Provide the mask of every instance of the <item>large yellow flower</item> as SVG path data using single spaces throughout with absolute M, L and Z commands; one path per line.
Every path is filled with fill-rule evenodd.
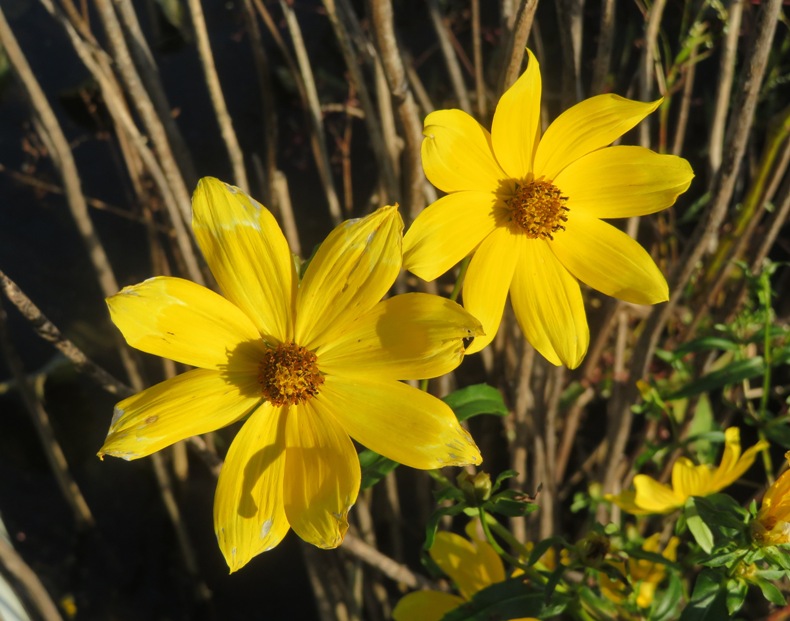
M 494 115 L 491 133 L 461 110 L 438 110 L 425 119 L 422 159 L 427 178 L 446 194 L 418 216 L 404 238 L 404 267 L 425 280 L 433 280 L 472 252 L 462 294 L 465 307 L 482 322 L 486 336 L 476 339 L 467 352 L 477 352 L 493 340 L 500 322 L 508 292 L 519 324 L 530 343 L 553 364 L 577 367 L 587 351 L 589 335 L 579 280 L 610 296 L 634 303 L 651 304 L 668 300 L 668 287 L 656 264 L 637 242 L 600 218 L 620 218 L 649 214 L 670 206 L 688 187 L 694 174 L 686 160 L 633 146 L 608 146 L 657 108 L 660 102 L 641 103 L 610 94 L 593 97 L 567 110 L 554 121 L 541 138 L 540 124 L 541 78 L 538 63 L 530 51 L 528 69 L 500 99 Z
M 299 282 L 290 249 L 272 214 L 238 189 L 214 179 L 202 179 L 193 197 L 193 231 L 224 296 L 180 278 L 158 277 L 125 289 L 108 299 L 112 319 L 130 345 L 144 351 L 198 367 L 118 403 L 106 442 L 99 453 L 130 459 L 146 456 L 184 438 L 217 429 L 249 416 L 229 448 L 216 489 L 214 519 L 218 542 L 232 572 L 256 555 L 277 545 L 291 527 L 303 539 L 325 549 L 339 546 L 347 529 L 347 512 L 357 498 L 361 468 L 350 436 L 377 452 L 409 466 L 425 469 L 481 462 L 478 449 L 444 402 L 396 380 L 435 377 L 456 368 L 464 354 L 462 339 L 480 334 L 480 324 L 458 305 L 428 294 L 407 294 L 381 301 L 401 270 L 402 221 L 395 207 L 386 207 L 361 220 L 342 223 L 325 239 Z
M 437 532 L 433 545 L 429 551 L 430 556 L 443 572 L 454 582 L 461 596 L 439 591 L 426 590 L 409 593 L 400 600 L 393 611 L 393 621 L 439 621 L 450 611 L 470 600 L 475 593 L 491 585 L 506 580 L 506 575 L 502 561 L 492 546 L 483 539 L 476 536 L 476 522 L 470 522 L 466 529 L 469 539 L 447 531 Z M 515 621 L 530 621 L 526 618 Z
M 702 497 L 716 493 L 738 480 L 752 465 L 759 451 L 767 448 L 768 443 L 761 440 L 741 454 L 740 434 L 738 427 L 731 427 L 725 430 L 725 446 L 721 462 L 716 470 L 710 465 L 695 465 L 688 458 L 682 457 L 677 459 L 672 468 L 672 486 L 665 485 L 646 475 L 635 475 L 634 480 L 634 490 L 625 491 L 617 495 L 606 495 L 607 499 L 613 502 L 629 513 L 636 515 L 668 513 L 683 506 L 689 497 Z
M 760 545 L 780 545 L 790 543 L 790 470 L 786 470 L 770 487 L 766 492 L 763 498 L 760 510 L 751 525 L 752 538 Z M 790 452 L 786 452 L 785 457 L 790 462 Z

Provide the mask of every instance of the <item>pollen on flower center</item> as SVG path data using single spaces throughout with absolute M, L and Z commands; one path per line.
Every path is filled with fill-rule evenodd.
M 318 368 L 316 355 L 305 348 L 292 343 L 281 343 L 275 348 L 268 350 L 259 364 L 257 379 L 260 385 L 262 396 L 274 406 L 291 405 L 304 402 L 317 395 L 320 387 L 324 382 L 324 378 Z
M 550 182 L 539 180 L 527 183 L 523 185 L 517 184 L 515 194 L 508 202 L 511 212 L 511 220 L 517 228 L 531 238 L 553 240 L 553 234 L 566 229 L 563 223 L 567 222 L 569 209 L 565 204 L 568 198 L 555 186 Z

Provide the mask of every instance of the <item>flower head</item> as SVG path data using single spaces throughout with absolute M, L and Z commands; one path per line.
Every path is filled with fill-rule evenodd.
M 433 280 L 473 252 L 463 285 L 463 305 L 481 321 L 486 335 L 472 343 L 468 353 L 479 351 L 495 338 L 508 293 L 517 319 L 528 341 L 552 363 L 578 367 L 587 350 L 589 334 L 579 281 L 607 294 L 632 303 L 653 304 L 669 299 L 666 281 L 649 255 L 635 240 L 600 218 L 620 218 L 650 214 L 669 207 L 689 185 L 694 174 L 686 160 L 633 146 L 608 146 L 656 109 L 661 102 L 643 103 L 608 94 L 589 98 L 561 114 L 541 137 L 541 75 L 536 59 L 528 49 L 528 69 L 500 99 L 494 115 L 491 133 L 461 110 L 436 110 L 425 119 L 422 159 L 427 178 L 446 194 L 418 216 L 404 238 L 404 266 L 422 279 Z
M 613 502 L 629 513 L 636 515 L 668 513 L 683 506 L 689 497 L 702 497 L 716 493 L 738 480 L 752 465 L 758 453 L 769 445 L 761 440 L 741 454 L 740 434 L 738 428 L 732 427 L 725 430 L 725 445 L 721 462 L 717 469 L 708 464 L 696 465 L 687 458 L 679 457 L 672 466 L 672 486 L 665 485 L 646 475 L 635 475 L 634 480 L 634 490 L 625 491 L 617 495 L 606 495 L 607 499 Z
M 754 541 L 761 545 L 781 545 L 790 543 L 790 470 L 786 470 L 769 488 L 764 495 L 760 510 L 751 525 L 752 537 Z M 790 451 L 785 454 L 785 458 L 790 462 Z
M 466 529 L 468 539 L 447 531 L 441 531 L 437 533 L 429 554 L 442 571 L 451 579 L 457 588 L 460 596 L 443 592 L 426 590 L 409 593 L 400 600 L 393 611 L 393 620 L 398 621 L 439 621 L 448 612 L 470 600 L 475 593 L 491 585 L 506 580 L 506 574 L 502 561 L 492 546 L 483 539 L 477 536 L 475 522 L 470 522 Z
M 619 561 L 611 562 L 621 573 L 629 579 L 629 583 L 633 589 L 637 606 L 641 608 L 648 608 L 652 603 L 656 589 L 663 581 L 666 576 L 666 567 L 663 563 L 633 557 L 629 557 L 626 561 Z M 627 598 L 629 590 L 622 582 L 613 580 L 602 571 L 599 575 L 602 594 L 608 599 L 616 603 L 621 603 Z M 672 536 L 661 554 L 666 560 L 674 562 L 676 559 L 676 551 L 680 540 Z M 645 552 L 660 553 L 660 533 L 656 533 L 644 541 L 642 548 Z
M 397 380 L 436 377 L 458 366 L 464 354 L 462 339 L 480 334 L 480 324 L 461 307 L 437 296 L 410 293 L 381 301 L 400 271 L 402 223 L 396 207 L 385 207 L 362 219 L 341 224 L 327 237 L 299 281 L 289 247 L 272 214 L 240 190 L 211 178 L 201 180 L 193 198 L 193 231 L 223 295 L 181 278 L 157 277 L 127 288 L 107 300 L 112 319 L 132 347 L 197 367 L 118 403 L 107 439 L 99 454 L 132 459 L 141 458 L 187 437 L 211 431 L 247 418 L 227 452 L 215 495 L 214 520 L 218 542 L 232 572 L 240 568 L 254 556 L 277 545 L 290 528 L 307 541 L 325 549 L 339 546 L 347 529 L 347 513 L 359 494 L 360 466 L 351 438 L 403 464 L 423 469 L 481 462 L 478 449 L 445 403 Z

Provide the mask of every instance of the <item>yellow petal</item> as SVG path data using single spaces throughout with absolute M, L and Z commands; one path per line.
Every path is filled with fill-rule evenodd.
M 492 126 L 492 141 L 496 157 L 500 165 L 511 178 L 524 179 L 532 170 L 535 151 L 540 137 L 541 92 L 542 87 L 539 63 L 529 49 L 527 49 L 528 61 L 527 69 L 520 77 L 501 97 L 495 111 Z
M 219 477 L 214 501 L 214 523 L 217 540 L 231 572 L 237 571 L 256 555 L 271 549 L 279 544 L 289 530 L 289 524 L 284 510 L 283 497 L 285 453 L 285 428 L 287 409 L 282 410 L 264 402 L 245 423 L 231 444 Z
M 255 343 L 259 343 L 260 337 L 253 323 L 242 311 L 218 294 L 193 282 L 174 277 L 157 277 L 123 289 L 107 300 L 112 320 L 123 334 L 128 344 L 142 351 L 206 369 L 226 369 L 229 363 L 229 351 L 236 351 L 235 366 L 254 369 L 257 362 Z
M 426 590 L 413 592 L 406 595 L 399 601 L 393 610 L 392 617 L 394 621 L 440 621 L 448 613 L 464 603 L 462 598 L 452 594 L 443 592 Z
M 345 222 L 335 228 L 321 245 L 307 269 L 298 292 L 295 342 L 309 349 L 315 349 L 322 344 L 329 342 L 334 334 L 378 303 L 394 282 L 401 268 L 403 223 L 396 206 L 382 207 L 365 218 Z
M 293 331 L 291 314 L 296 285 L 295 268 L 287 242 L 272 214 L 264 207 L 241 190 L 208 176 L 200 181 L 193 197 L 193 230 L 205 258 L 224 295 L 252 319 L 261 334 L 270 335 L 281 342 L 291 340 Z
M 450 269 L 471 252 L 496 227 L 495 210 L 505 208 L 504 203 L 492 192 L 463 191 L 450 194 L 441 198 L 421 212 L 405 234 L 403 241 L 403 267 L 424 280 L 431 281 Z
M 659 106 L 662 100 L 646 103 L 629 100 L 613 94 L 604 94 L 587 99 L 565 111 L 548 128 L 540 141 L 535 158 L 534 173 L 537 178 L 544 177 L 548 180 L 554 180 L 564 168 L 581 157 L 608 145 L 631 129 Z
M 361 317 L 345 332 L 328 345 L 317 350 L 321 371 L 328 374 L 346 376 L 358 374 L 383 379 L 416 379 L 437 377 L 451 371 L 459 365 L 464 355 L 463 339 L 472 338 L 483 333 L 480 323 L 459 305 L 447 299 L 423 293 L 408 293 L 382 301 Z
M 323 415 L 334 416 L 353 438 L 370 449 L 398 462 L 414 468 L 433 469 L 451 465 L 479 464 L 482 460 L 479 451 L 468 433 L 461 427 L 449 406 L 431 395 L 400 382 L 375 380 L 358 376 L 349 378 L 327 375 L 320 393 L 309 402 Z
M 495 561 L 493 565 L 485 564 L 490 562 L 491 558 L 487 551 L 493 551 L 488 544 L 483 542 L 473 543 L 457 534 L 445 531 L 439 531 L 436 535 L 433 545 L 429 551 L 431 557 L 443 571 L 447 575 L 455 582 L 462 597 L 468 600 L 476 593 L 487 586 L 505 580 L 505 575 L 501 560 L 494 552 Z
M 650 513 L 636 503 L 636 492 L 633 490 L 626 490 L 617 495 L 607 494 L 604 496 L 606 500 L 615 504 L 628 513 L 635 515 L 645 515 Z
M 597 150 L 582 157 L 564 168 L 553 181 L 568 199 L 567 205 L 573 214 L 580 212 L 599 218 L 621 218 L 651 214 L 671 206 L 680 194 L 687 190 L 694 176 L 691 166 L 685 159 L 671 155 L 661 155 L 643 147 L 633 146 L 615 146 Z
M 421 150 L 423 169 L 430 182 L 441 190 L 448 193 L 465 190 L 472 190 L 494 192 L 508 176 L 500 167 L 494 156 L 489 132 L 472 117 L 461 110 L 452 109 L 434 111 L 425 118 L 423 132 L 424 138 Z
M 556 258 L 545 242 L 522 237 L 521 256 L 516 267 L 511 290 L 511 303 L 520 326 L 530 344 L 555 366 L 562 364 L 572 369 L 577 367 L 585 356 L 589 342 L 589 331 L 581 292 L 578 282 Z
M 565 231 L 556 232 L 549 246 L 561 263 L 577 278 L 591 287 L 613 297 L 636 304 L 656 304 L 667 300 L 669 296 L 668 285 L 663 275 L 651 257 L 637 241 L 613 226 L 594 217 L 570 210 Z
M 681 457 L 674 462 L 672 470 L 672 486 L 676 497 L 679 503 L 684 503 L 690 496 L 703 496 L 708 494 L 712 477 L 712 468 L 707 465 L 696 465 L 687 458 Z
M 286 426 L 285 510 L 292 528 L 304 540 L 320 548 L 335 548 L 341 544 L 348 527 L 347 514 L 357 497 L 361 479 L 360 465 L 356 451 L 348 435 L 332 416 L 328 416 L 314 408 L 311 400 L 292 409 L 289 413 Z
M 476 338 L 467 349 L 468 354 L 475 353 L 487 346 L 494 338 L 498 330 L 518 257 L 518 244 L 520 236 L 514 235 L 508 227 L 499 227 L 492 232 L 480 245 L 471 260 L 465 277 L 463 288 L 463 303 L 465 308 L 481 322 L 484 334 Z
M 228 425 L 241 418 L 262 401 L 256 388 L 254 375 L 246 381 L 234 382 L 225 375 L 215 371 L 195 369 L 155 385 L 118 403 L 115 407 L 113 420 L 104 444 L 99 452 L 99 456 L 108 455 L 129 460 L 147 456 L 180 440 L 212 431 Z
M 682 505 L 685 499 L 679 500 L 673 490 L 667 486 L 658 482 L 652 478 L 646 475 L 636 475 L 634 478 L 635 496 L 635 503 L 646 512 L 659 514 L 668 513 Z
M 740 443 L 739 430 L 733 427 L 725 430 L 725 448 L 721 464 L 712 477 L 710 493 L 715 493 L 727 487 L 742 477 L 754 462 L 759 452 L 768 448 L 770 443 L 761 440 L 740 455 Z

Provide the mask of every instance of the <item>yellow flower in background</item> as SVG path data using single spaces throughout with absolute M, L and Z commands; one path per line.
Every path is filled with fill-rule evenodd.
M 790 470 L 786 470 L 769 488 L 764 495 L 760 509 L 751 526 L 753 540 L 761 545 L 781 545 L 790 543 Z M 790 462 L 790 452 L 786 452 L 785 457 Z
M 470 522 L 466 529 L 469 539 L 447 531 L 441 531 L 437 533 L 429 554 L 434 561 L 453 582 L 461 596 L 443 592 L 426 590 L 409 593 L 400 600 L 393 610 L 393 621 L 439 621 L 445 614 L 470 600 L 474 594 L 483 589 L 506 579 L 505 569 L 501 559 L 491 545 L 476 535 L 476 522 Z M 516 621 L 529 621 L 525 618 Z
M 741 454 L 740 433 L 738 428 L 731 427 L 725 430 L 725 447 L 720 465 L 715 469 L 710 465 L 695 465 L 689 458 L 679 457 L 673 465 L 670 486 L 660 483 L 651 477 L 639 474 L 634 477 L 634 490 L 625 491 L 617 495 L 607 495 L 606 498 L 627 512 L 635 515 L 668 513 L 683 506 L 689 497 L 702 497 L 716 493 L 738 480 L 752 465 L 759 451 L 767 448 L 768 443 L 761 440 Z
M 422 158 L 426 177 L 446 194 L 419 215 L 404 237 L 404 267 L 425 280 L 434 280 L 472 252 L 463 287 L 463 306 L 480 320 L 486 335 L 474 340 L 467 353 L 477 352 L 490 343 L 498 330 L 508 292 L 518 321 L 528 341 L 553 364 L 577 367 L 587 351 L 589 334 L 579 281 L 607 294 L 632 303 L 653 304 L 669 299 L 666 281 L 649 255 L 635 240 L 600 218 L 622 218 L 650 214 L 669 207 L 689 187 L 693 174 L 687 160 L 634 146 L 608 146 L 657 108 L 661 102 L 643 103 L 608 94 L 590 98 L 562 113 L 540 137 L 541 75 L 535 58 L 528 49 L 529 63 L 525 72 L 501 98 L 494 114 L 491 134 L 467 113 L 457 110 L 436 110 L 425 119 Z
M 232 572 L 240 568 L 256 555 L 277 545 L 291 527 L 303 539 L 324 549 L 339 546 L 347 530 L 347 512 L 355 501 L 360 487 L 360 465 L 351 438 L 400 463 L 424 469 L 481 462 L 478 449 L 444 402 L 397 380 L 436 377 L 457 367 L 464 354 L 462 339 L 481 333 L 480 324 L 456 303 L 428 294 L 406 294 L 381 301 L 401 270 L 402 221 L 395 207 L 384 207 L 366 218 L 341 224 L 323 241 L 300 283 L 287 242 L 271 213 L 237 188 L 207 177 L 200 182 L 193 198 L 193 232 L 223 295 L 180 278 L 158 277 L 125 289 L 108 299 L 112 320 L 132 347 L 197 367 L 118 403 L 106 442 L 99 453 L 130 459 L 143 457 L 185 438 L 215 430 L 248 417 L 229 448 L 215 494 L 214 521 L 218 542 Z
M 666 576 L 666 566 L 659 562 L 630 557 L 625 561 L 609 562 L 629 579 L 629 584 L 633 591 L 636 603 L 640 608 L 648 608 L 652 603 L 656 589 L 662 583 Z M 630 590 L 624 583 L 610 579 L 604 572 L 600 572 L 599 577 L 602 594 L 617 605 L 628 598 Z M 645 552 L 661 553 L 664 558 L 673 563 L 676 559 L 676 551 L 679 544 L 679 538 L 671 537 L 662 553 L 660 549 L 660 534 L 656 533 L 644 541 L 642 548 Z

